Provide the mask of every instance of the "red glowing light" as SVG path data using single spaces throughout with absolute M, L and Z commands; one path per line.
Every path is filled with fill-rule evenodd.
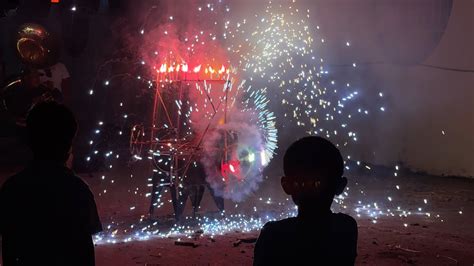
M 230 176 L 230 175 L 234 176 L 240 181 L 242 181 L 243 178 L 240 173 L 240 161 L 236 160 L 232 160 L 225 163 L 223 162 L 221 165 L 221 174 L 224 178 L 225 181 L 228 181 Z
M 223 65 L 221 65 L 220 69 L 210 65 L 203 65 L 201 64 L 190 67 L 187 62 L 179 63 L 172 63 L 168 62 L 153 67 L 158 74 L 157 78 L 159 82 L 171 82 L 180 80 L 184 80 L 188 81 L 193 80 L 217 80 L 221 81 L 227 78 L 225 74 L 229 74 L 229 68 L 227 68 Z

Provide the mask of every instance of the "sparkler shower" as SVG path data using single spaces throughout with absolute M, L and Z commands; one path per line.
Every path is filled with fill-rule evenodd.
M 219 217 L 197 217 L 197 224 L 206 234 L 215 235 L 235 230 L 250 231 L 260 228 L 267 221 L 294 215 L 295 209 L 288 199 L 284 202 L 274 202 L 272 198 L 259 197 L 259 187 L 266 179 L 263 173 L 277 151 L 278 136 L 296 132 L 327 137 L 345 152 L 346 171 L 349 176 L 354 169 L 371 170 L 371 165 L 364 163 L 350 153 L 358 143 L 359 134 L 356 121 L 369 119 L 373 113 L 389 111 L 384 106 L 385 96 L 383 91 L 369 91 L 338 79 L 338 72 L 329 70 L 318 51 L 323 45 L 339 45 L 351 49 L 350 39 L 341 44 L 331 43 L 319 34 L 319 26 L 311 24 L 311 10 L 299 6 L 297 2 L 269 2 L 263 12 L 233 22 L 229 18 L 233 8 L 220 0 L 214 2 L 182 1 L 177 6 L 174 1 L 162 2 L 162 6 L 143 7 L 140 11 L 140 27 L 135 34 L 121 32 L 126 38 L 126 49 L 138 56 L 127 64 L 126 74 L 103 70 L 110 61 L 101 66 L 94 88 L 89 91 L 90 97 L 97 97 L 101 89 L 109 90 L 116 83 L 126 85 L 127 95 L 133 95 L 133 102 L 129 99 L 107 100 L 106 108 L 118 108 L 119 117 L 113 116 L 119 126 L 109 130 L 103 127 L 110 123 L 101 118 L 89 144 L 93 148 L 85 160 L 92 164 L 105 158 L 103 163 L 107 170 L 102 176 L 104 189 L 99 196 L 114 194 L 111 184 L 117 183 L 114 170 L 131 149 L 134 163 L 150 162 L 151 170 L 145 176 L 132 172 L 129 177 L 140 180 L 142 186 L 132 187 L 127 191 L 135 196 L 151 199 L 152 208 L 160 208 L 169 203 L 174 203 L 151 187 L 163 186 L 167 192 L 177 188 L 176 201 L 179 201 L 188 169 L 201 163 L 205 167 L 206 179 L 216 196 L 231 200 L 235 204 L 233 213 L 229 215 L 222 212 Z M 337 199 L 335 209 L 344 209 L 355 213 L 358 217 L 367 216 L 376 224 L 379 216 L 394 216 L 405 217 L 414 213 L 442 219 L 423 208 L 413 212 L 397 205 L 393 200 L 401 186 L 397 184 L 382 202 L 371 202 L 363 187 L 349 188 Z M 114 220 L 110 222 L 107 232 L 97 236 L 97 241 L 112 243 L 159 236 L 182 235 L 190 237 L 195 230 L 192 226 L 176 224 L 169 230 L 163 230 L 154 219 L 147 219 L 145 213 L 135 213 L 140 207 L 133 203 L 128 209 L 140 218 L 138 222 Z M 267 212 L 254 205 L 252 214 L 239 212 L 239 203 L 256 196 L 263 205 L 277 205 L 278 211 Z M 392 176 L 398 176 L 399 166 L 393 166 Z M 358 65 L 355 61 L 350 67 L 355 71 Z M 351 204 L 345 203 L 351 195 Z
M 474 1 L 432 0 L 91 0 L 60 1 L 12 0 L 0 7 L 0 263 L 67 264 L 83 261 L 98 265 L 252 265 L 282 264 L 379 265 L 471 265 L 474 260 L 474 203 L 474 101 Z
M 144 95 L 155 95 L 152 120 L 138 119 L 131 128 L 131 146 L 135 161 L 146 158 L 169 169 L 158 168 L 157 173 L 180 189 L 186 174 L 172 169 L 177 167 L 171 154 L 182 153 L 186 145 L 202 150 L 202 154 L 192 150 L 187 159 L 202 162 L 206 170 L 207 180 L 217 195 L 240 203 L 249 195 L 258 191 L 263 169 L 270 161 L 276 148 L 278 121 L 290 121 L 297 127 L 303 127 L 308 134 L 322 134 L 328 137 L 345 136 L 336 144 L 345 146 L 358 140 L 356 130 L 350 126 L 351 116 L 361 113 L 360 109 L 354 113 L 352 102 L 357 100 L 359 92 L 348 84 L 338 84 L 324 67 L 324 59 L 318 56 L 315 38 L 319 38 L 317 28 L 308 24 L 310 10 L 300 12 L 295 3 L 269 4 L 263 14 L 254 16 L 252 24 L 246 17 L 236 23 L 218 15 L 223 10 L 230 12 L 231 8 L 219 2 L 200 6 L 192 2 L 186 3 L 194 8 L 186 12 L 173 10 L 171 4 L 162 6 L 166 11 L 156 18 L 154 12 L 158 7 L 147 8 L 148 12 L 138 40 L 132 38 L 128 49 L 139 49 L 141 69 L 136 73 L 128 72 L 125 78 L 136 77 L 135 84 L 145 84 Z M 245 217 L 239 216 L 239 221 L 229 228 L 241 227 L 244 223 L 256 228 L 265 221 L 258 218 L 247 224 Z M 137 236 L 146 237 L 157 233 L 155 226 L 146 223 Z M 144 195 L 151 198 L 155 207 L 163 207 L 162 194 L 155 199 L 152 192 Z M 113 74 L 102 83 L 107 87 L 125 75 Z M 110 150 L 105 153 L 106 158 L 119 158 L 119 152 Z M 282 104 L 277 110 L 270 110 L 270 100 Z M 100 155 L 100 151 L 93 149 L 93 153 L 85 159 L 89 161 Z M 126 132 L 131 123 L 124 123 L 118 134 Z M 285 122 L 280 128 L 291 129 L 291 125 Z M 122 100 L 118 103 L 123 111 L 127 108 Z M 111 227 L 112 237 L 117 234 L 117 230 Z M 109 169 L 113 168 L 113 162 L 108 160 Z M 122 118 L 130 119 L 126 111 Z M 344 196 L 336 201 L 343 204 Z M 293 212 L 291 205 L 289 211 L 283 217 Z M 175 132 L 179 126 L 181 133 Z M 95 131 L 100 136 L 100 128 Z M 94 148 L 94 140 L 89 141 Z M 105 123 L 100 120 L 99 127 Z
M 171 130 L 180 130 L 177 136 L 188 140 L 192 138 L 197 149 L 202 145 L 206 155 L 201 159 L 208 173 L 217 173 L 223 171 L 218 169 L 229 164 L 229 160 L 236 163 L 236 152 L 249 148 L 253 149 L 252 158 L 257 154 L 260 166 L 248 167 L 247 172 L 239 177 L 239 189 L 231 188 L 221 192 L 219 183 L 223 177 L 217 178 L 216 174 L 209 174 L 208 180 L 219 195 L 241 201 L 244 195 L 257 189 L 258 183 L 262 180 L 261 172 L 272 157 L 276 146 L 277 133 L 274 114 L 267 109 L 268 100 L 264 91 L 251 91 L 251 85 L 245 88 L 246 83 L 238 73 L 240 69 L 233 67 L 221 44 L 218 34 L 220 24 L 216 21 L 209 25 L 210 18 L 217 17 L 218 11 L 230 10 L 219 3 L 196 6 L 194 2 L 188 4 L 196 9 L 186 12 L 182 11 L 175 13 L 171 4 L 164 2 L 162 7 L 152 6 L 140 31 L 140 44 L 136 45 L 136 40 L 128 40 L 131 48 L 139 47 L 144 73 L 137 74 L 137 81 L 147 85 L 148 94 L 156 88 L 155 105 L 150 128 L 144 125 L 147 121 L 137 121 L 132 131 L 132 140 L 131 144 L 135 160 L 150 156 L 140 152 L 150 153 L 152 157 L 161 154 L 156 148 L 160 141 L 157 133 L 160 129 Z M 217 146 L 215 134 L 221 131 L 236 137 L 230 146 L 227 142 L 227 136 L 223 137 L 224 153 L 211 151 Z M 159 22 L 149 20 L 155 19 L 154 12 L 160 9 Z M 176 149 L 169 144 L 164 146 L 170 151 Z M 108 87 L 112 81 L 108 78 L 104 83 Z M 249 136 L 257 138 L 251 145 Z M 209 158 L 211 153 L 222 158 Z M 151 145 L 149 149 L 142 149 L 145 144 Z M 147 143 L 142 140 L 151 137 L 151 141 Z M 199 160 L 193 154 L 190 160 Z M 171 9 L 163 13 L 160 8 Z M 186 18 L 177 23 L 177 18 Z M 237 116 L 242 121 L 234 122 Z M 123 75 L 112 75 L 122 79 Z M 230 169 L 234 170 L 234 164 L 230 164 Z M 236 147 L 231 152 L 229 146 Z M 136 74 L 127 74 L 126 78 Z M 184 176 L 175 176 L 181 180 Z M 119 104 L 123 108 L 123 101 Z

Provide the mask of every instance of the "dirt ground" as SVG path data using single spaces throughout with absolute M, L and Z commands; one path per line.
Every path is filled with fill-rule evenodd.
M 375 175 L 360 175 L 349 179 L 349 194 L 342 204 L 335 204 L 335 211 L 345 212 L 355 217 L 359 225 L 359 233 L 357 265 L 474 265 L 474 228 L 471 224 L 474 220 L 474 180 L 457 178 L 404 174 L 395 177 L 387 174 Z M 96 248 L 96 265 L 252 265 L 254 241 L 258 234 L 258 229 L 244 233 L 237 228 L 212 237 L 207 232 L 196 234 L 190 239 L 178 234 L 165 237 L 154 236 L 147 240 L 133 240 L 125 243 L 119 240 L 114 244 L 99 240 Z M 137 183 L 143 183 L 142 179 L 124 178 L 131 175 L 126 171 L 121 173 L 124 177 L 114 180 L 107 176 L 102 180 L 102 172 L 82 176 L 88 182 L 95 195 L 103 224 L 109 234 L 114 230 L 123 231 L 146 213 L 149 199 L 144 197 L 147 187 L 140 187 Z M 257 207 L 260 214 L 269 210 L 278 212 L 282 207 L 281 202 L 291 205 L 280 190 L 276 180 L 267 180 L 257 193 L 241 204 L 226 202 L 226 215 L 255 212 Z M 206 192 L 198 216 L 205 216 L 217 210 L 208 192 Z M 170 204 L 165 204 L 163 208 L 157 210 L 157 216 L 171 217 Z M 0 175 L 0 183 L 9 175 L 11 171 Z M 191 209 L 188 205 L 185 214 L 189 215 Z
M 369 221 L 359 221 L 359 236 L 357 265 L 473 265 L 474 259 L 474 243 L 473 238 L 466 235 L 461 236 L 447 232 L 439 232 L 435 226 L 424 228 L 425 224 L 399 230 L 398 226 L 387 221 L 381 221 L 382 225 L 373 226 Z M 174 245 L 175 239 L 155 239 L 146 241 L 111 245 L 99 245 L 96 249 L 96 257 L 97 265 L 252 265 L 254 244 L 241 243 L 238 247 L 233 244 L 242 237 L 257 237 L 259 233 L 255 232 L 244 235 L 237 233 L 216 237 L 214 242 L 205 237 L 195 242 L 200 245 L 196 247 Z

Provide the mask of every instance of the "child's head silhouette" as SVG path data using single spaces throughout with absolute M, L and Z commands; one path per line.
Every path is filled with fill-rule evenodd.
M 53 102 L 41 102 L 43 103 L 36 104 L 30 111 L 27 117 L 27 129 L 28 143 L 36 159 L 51 160 L 63 162 L 67 161 L 72 144 L 72 142 L 77 130 L 77 124 L 73 114 L 66 106 Z
M 341 175 L 343 175 L 344 162 L 340 152 L 332 143 L 322 137 L 311 136 L 300 139 L 292 144 L 287 150 L 284 156 L 284 176 L 281 180 L 282 187 L 287 194 L 292 196 L 294 203 L 300 207 L 315 209 L 324 211 L 329 209 L 333 200 L 334 196 L 342 193 L 347 183 L 347 179 Z

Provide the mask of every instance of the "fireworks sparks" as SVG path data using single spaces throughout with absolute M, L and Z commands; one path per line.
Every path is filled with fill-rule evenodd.
M 139 32 L 143 39 L 141 57 L 133 65 L 140 65 L 139 70 L 125 74 L 110 74 L 95 86 L 114 87 L 116 82 L 123 86 L 122 79 L 133 77 L 133 89 L 146 100 L 137 104 L 126 98 L 120 99 L 118 104 L 107 101 L 114 106 L 119 118 L 112 118 L 117 126 L 110 127 L 111 121 L 100 121 L 93 132 L 94 138 L 90 140 L 91 154 L 86 157 L 88 163 L 99 157 L 104 160 L 104 168 L 111 170 L 131 148 L 132 161 L 152 161 L 155 167 L 152 172 L 162 177 L 160 182 L 169 182 L 163 176 L 174 167 L 172 159 L 162 155 L 182 152 L 181 139 L 189 139 L 204 134 L 212 127 L 212 138 L 195 142 L 202 146 L 208 157 L 203 157 L 214 188 L 227 198 L 239 201 L 252 193 L 263 179 L 261 175 L 263 167 L 267 166 L 274 155 L 278 140 L 278 128 L 300 128 L 307 134 L 322 135 L 347 150 L 346 171 L 353 165 L 366 171 L 374 171 L 373 167 L 350 156 L 350 147 L 357 144 L 359 134 L 353 118 L 367 119 L 376 112 L 387 112 L 387 108 L 383 103 L 385 96 L 383 92 L 373 93 L 336 78 L 337 74 L 325 65 L 325 61 L 318 53 L 318 47 L 331 43 L 318 34 L 319 27 L 310 23 L 310 9 L 300 10 L 295 3 L 269 4 L 263 13 L 235 23 L 215 16 L 220 11 L 230 12 L 230 8 L 219 2 L 196 7 L 192 18 L 208 18 L 212 23 L 201 28 L 195 26 L 183 33 L 176 25 L 180 19 L 174 14 L 166 14 L 166 22 L 154 28 L 142 28 Z M 265 222 L 295 216 L 296 208 L 289 201 L 279 202 L 269 198 L 254 207 L 252 215 L 221 213 L 218 217 L 199 216 L 192 226 L 175 225 L 165 229 L 157 222 L 141 217 L 139 222 L 127 224 L 121 221 L 112 221 L 105 233 L 96 237 L 97 243 L 112 243 L 161 237 L 177 236 L 190 237 L 198 227 L 211 236 L 238 230 L 244 232 L 259 230 Z M 335 209 L 351 212 L 358 217 L 369 217 L 374 224 L 381 217 L 405 217 L 414 214 L 440 218 L 428 210 L 429 199 L 422 200 L 424 207 L 413 210 L 407 210 L 397 205 L 397 194 L 392 192 L 378 202 L 370 202 L 363 187 L 349 188 L 335 200 Z M 167 106 L 173 116 L 161 120 L 153 118 L 150 127 L 144 125 L 147 121 L 137 118 L 152 110 L 138 108 L 134 105 L 153 105 L 150 100 L 156 91 L 171 95 L 185 90 L 186 97 L 174 97 Z M 222 154 L 218 151 L 229 132 L 239 134 L 239 141 L 227 155 L 229 159 L 221 161 Z M 139 197 L 151 198 L 152 178 L 145 178 L 149 181 L 141 187 L 130 188 L 128 192 Z M 111 194 L 115 180 L 103 174 L 100 178 L 106 187 L 99 195 Z M 184 135 L 170 138 L 167 134 L 175 128 L 177 120 Z M 159 209 L 168 203 L 161 193 L 152 204 Z M 236 176 L 234 188 L 220 187 L 221 181 L 231 180 Z M 364 98 L 373 97 L 375 102 L 369 106 L 362 105 Z M 98 88 L 92 87 L 87 94 L 97 97 Z M 131 212 L 138 212 L 139 206 L 134 204 L 127 209 Z M 395 165 L 392 176 L 397 177 L 401 168 Z M 357 61 L 350 65 L 351 71 L 357 71 Z M 341 45 L 349 49 L 353 43 L 347 41 Z M 181 182 L 185 176 L 170 176 Z M 393 189 L 396 193 L 402 189 L 396 184 Z M 266 213 L 268 205 L 276 210 Z M 228 45 L 224 50 L 222 41 Z M 347 201 L 350 195 L 352 202 Z
M 261 154 L 262 165 L 267 165 L 272 158 L 273 158 L 274 152 L 277 147 L 277 137 L 276 118 L 274 113 L 268 109 L 269 100 L 266 96 L 266 90 L 253 90 L 251 85 L 245 89 L 243 99 L 245 99 L 243 103 L 245 107 L 243 111 L 253 112 L 256 119 L 256 125 L 263 131 L 263 135 L 265 143 L 265 152 Z
M 240 182 L 236 183 L 240 188 L 251 187 L 243 191 L 253 191 L 261 180 L 261 171 L 270 160 L 276 147 L 277 133 L 274 114 L 267 110 L 267 101 L 264 94 L 253 94 L 248 88 L 245 92 L 242 85 L 233 87 L 235 71 L 225 65 L 226 56 L 221 53 L 214 28 L 216 23 L 212 26 L 206 25 L 200 30 L 194 23 L 186 32 L 182 32 L 183 25 L 174 24 L 175 16 L 169 15 L 169 21 L 152 28 L 141 29 L 140 34 L 144 36 L 140 51 L 143 57 L 136 62 L 141 68 L 130 68 L 130 73 L 109 75 L 102 83 L 104 87 L 116 86 L 132 76 L 136 76 L 135 82 L 143 86 L 142 93 L 147 99 L 155 93 L 152 122 L 142 119 L 144 113 L 136 114 L 137 110 L 129 109 L 136 103 L 130 102 L 126 103 L 128 99 L 120 99 L 121 125 L 114 128 L 119 134 L 114 134 L 105 126 L 112 123 L 99 123 L 93 134 L 98 136 L 88 142 L 93 151 L 87 158 L 88 162 L 103 155 L 104 164 L 111 170 L 114 164 L 113 160 L 118 160 L 120 153 L 126 153 L 125 145 L 118 144 L 126 139 L 123 133 L 130 127 L 130 149 L 132 153 L 132 160 L 139 161 L 146 159 L 154 162 L 154 175 L 164 176 L 158 182 L 178 182 L 178 187 L 182 188 L 182 182 L 187 173 L 179 174 L 173 158 L 175 153 L 183 157 L 184 142 L 194 142 L 195 149 L 199 149 L 201 144 L 206 145 L 209 133 L 224 128 L 231 122 L 238 126 L 224 130 L 224 135 L 235 134 L 239 137 L 228 156 L 227 137 L 225 137 L 226 153 L 220 167 L 227 165 L 230 174 L 237 176 Z M 217 6 L 210 4 L 206 6 L 210 16 L 216 13 Z M 153 205 L 160 208 L 163 204 L 160 194 Z M 247 121 L 235 124 L 235 117 L 246 117 Z M 238 191 L 238 189 L 230 187 L 228 178 L 226 191 Z M 239 139 L 254 139 L 259 140 L 244 143 Z M 249 132 L 254 132 L 251 138 L 243 136 Z M 208 164 L 207 168 L 217 168 L 215 164 Z M 248 149 L 249 152 L 243 157 L 240 153 Z M 155 193 L 145 193 L 146 197 L 155 196 Z M 107 61 L 99 72 L 108 64 L 117 60 Z M 207 158 L 218 162 L 221 158 Z M 189 160 L 199 160 L 191 155 Z M 136 206 L 131 206 L 129 210 L 134 211 Z M 198 7 L 199 12 L 203 11 L 203 7 Z M 151 127 L 143 125 L 151 122 Z M 193 17 L 203 16 L 194 13 Z M 112 142 L 110 134 L 115 136 Z M 165 178 L 167 171 L 171 175 Z M 138 188 L 132 192 L 137 194 Z M 104 189 L 102 195 L 108 190 Z M 245 194 L 240 193 L 240 198 Z
M 302 62 L 304 58 L 313 54 L 313 50 L 312 46 L 314 42 L 312 35 L 309 30 L 309 26 L 303 18 L 299 18 L 299 10 L 291 6 L 283 6 L 284 4 L 276 6 L 270 3 L 265 10 L 265 15 L 258 19 L 256 30 L 253 32 L 245 26 L 253 27 L 255 23 L 250 23 L 245 19 L 235 25 L 233 31 L 231 25 L 225 24 L 229 32 L 225 35 L 234 36 L 244 35 L 245 43 L 231 45 L 228 50 L 238 54 L 240 58 L 240 65 L 243 71 L 247 73 L 253 73 L 254 75 L 271 82 L 278 81 L 281 88 L 285 86 L 289 80 L 285 80 L 284 74 L 288 71 L 291 72 L 299 72 L 303 78 L 311 66 Z M 295 83 L 300 81 L 296 78 Z
M 331 74 L 324 65 L 325 60 L 317 53 L 319 44 L 315 42 L 315 38 L 321 38 L 321 44 L 326 42 L 318 35 L 319 26 L 311 26 L 309 22 L 310 14 L 309 8 L 303 11 L 299 10 L 294 3 L 283 3 L 279 4 L 270 2 L 262 15 L 257 15 L 253 21 L 245 19 L 237 23 L 226 22 L 225 26 L 226 30 L 225 36 L 232 41 L 227 50 L 233 54 L 239 59 L 239 65 L 249 82 L 259 84 L 264 84 L 263 93 L 269 91 L 272 96 L 270 100 L 282 104 L 278 108 L 278 113 L 287 119 L 291 120 L 296 126 L 304 128 L 308 134 L 319 134 L 329 138 L 341 146 L 346 146 L 348 142 L 357 142 L 357 131 L 350 126 L 356 112 L 369 116 L 369 109 L 354 108 L 361 96 L 359 91 L 348 83 L 340 83 L 331 79 Z M 346 41 L 346 46 L 350 48 L 350 43 Z M 385 111 L 385 107 L 380 107 L 380 111 Z M 342 139 L 337 137 L 342 135 L 347 137 Z

